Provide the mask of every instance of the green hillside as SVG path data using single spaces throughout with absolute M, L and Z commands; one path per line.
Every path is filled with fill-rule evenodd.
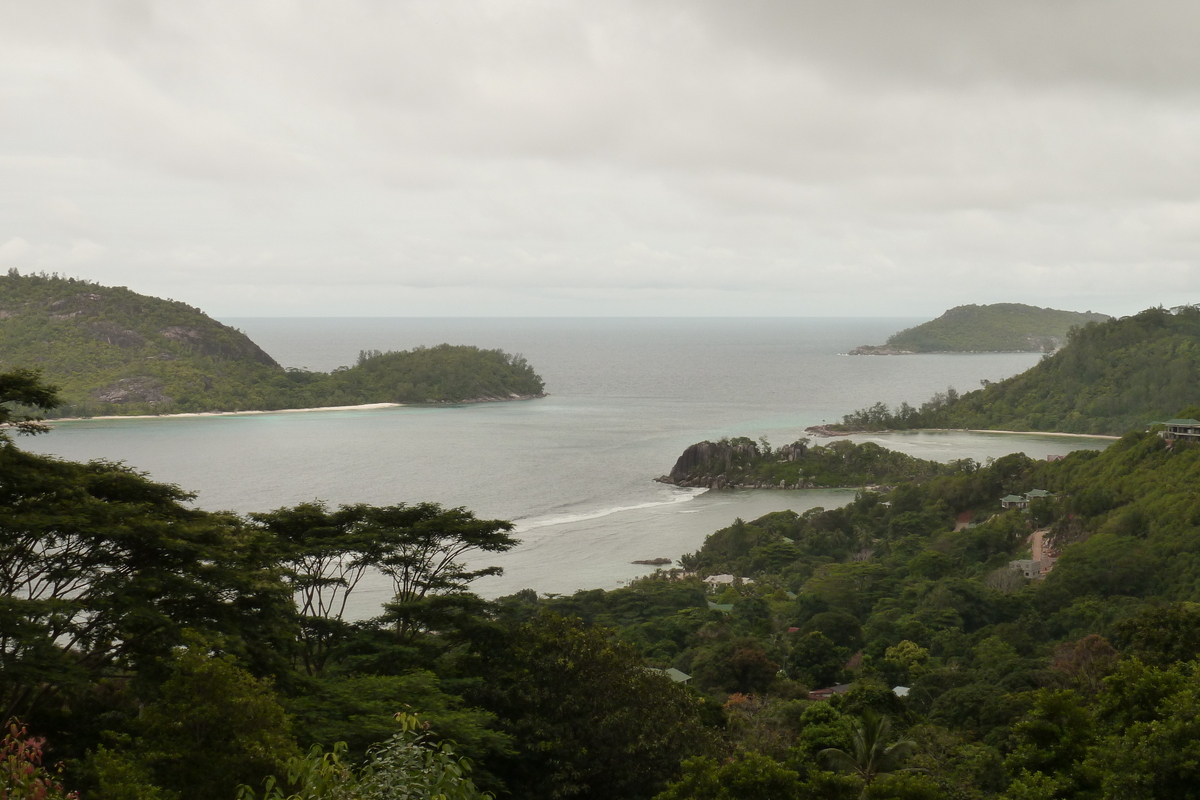
M 1133 431 L 1103 451 L 1077 451 L 1051 463 L 1016 454 L 856 495 L 842 508 L 776 512 L 716 530 L 678 565 L 614 590 L 586 589 L 565 597 L 526 589 L 490 602 L 472 593 L 476 579 L 501 572 L 486 560 L 517 546 L 511 523 L 432 503 L 328 506 L 317 501 L 242 516 L 194 508 L 190 493 L 111 462 L 76 463 L 23 451 L 0 429 L 0 712 L 9 723 L 0 734 L 0 797 L 76 798 L 372 800 L 385 797 L 461 800 L 512 798 L 666 800 L 1190 800 L 1200 782 L 1200 444 Z M 21 374 L 0 372 L 0 419 L 14 400 L 51 406 L 53 394 Z M 359 582 L 368 568 L 391 580 L 391 603 Z M 343 612 L 359 600 L 378 606 L 378 617 L 350 620 Z M 680 469 L 723 453 L 698 446 Z
M 220 323 L 185 303 L 141 295 L 123 287 L 105 287 L 84 280 L 43 275 L 21 275 L 14 271 L 0 277 L 0 370 L 35 368 L 60 389 L 63 405 L 54 413 L 59 416 L 261 410 L 385 402 L 426 403 L 541 396 L 544 383 L 522 357 L 474 347 L 442 345 L 395 353 L 363 352 L 355 366 L 324 373 L 285 369 L 240 331 Z
M 965 305 L 950 309 L 937 319 L 895 334 L 882 346 L 864 346 L 856 349 L 852 354 L 891 354 L 945 352 L 1051 352 L 1063 346 L 1072 327 L 1111 319 L 1107 315 L 1090 312 L 1081 313 L 1009 303 L 986 305 Z
M 1152 308 L 1130 317 L 1089 324 L 1070 333 L 1067 345 L 1022 374 L 959 396 L 954 390 L 940 394 L 916 409 L 905 402 L 893 410 L 883 403 L 846 415 L 842 429 L 872 430 L 918 428 L 956 428 L 1055 431 L 1118 435 L 1153 421 L 1171 418 L 1179 409 L 1200 404 L 1200 307 L 1185 306 L 1170 310 Z

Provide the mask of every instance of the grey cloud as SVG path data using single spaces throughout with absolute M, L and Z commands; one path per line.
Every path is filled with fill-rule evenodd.
M 1102 307 L 1200 299 L 1200 116 L 1196 112 L 1198 11 L 1187 3 L 1019 2 L 1015 3 L 609 0 L 583 4 L 542 0 L 441 0 L 437 2 L 148 2 L 0 3 L 0 235 L 0 259 L 24 269 L 57 269 L 214 302 L 213 310 L 360 313 L 410 309 L 487 314 L 493 302 L 518 312 L 627 313 L 660 304 L 664 314 L 722 307 L 729 313 L 882 313 L 900 295 L 932 314 L 949 302 L 1019 300 Z M 1168 295 L 1148 278 L 1170 275 Z

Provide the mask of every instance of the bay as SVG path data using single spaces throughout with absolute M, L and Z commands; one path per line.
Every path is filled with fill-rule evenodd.
M 766 436 L 776 445 L 799 439 L 806 428 L 877 401 L 919 403 L 950 385 L 962 391 L 1021 372 L 1038 361 L 1035 354 L 995 354 L 850 357 L 843 354 L 858 344 L 876 343 L 918 319 L 804 319 L 243 318 L 223 320 L 243 330 L 285 366 L 325 370 L 352 363 L 361 349 L 400 349 L 449 342 L 523 353 L 545 379 L 549 396 L 538 400 L 456 406 L 61 422 L 50 435 L 21 442 L 23 447 L 76 460 L 116 459 L 194 492 L 199 507 L 248 512 L 313 500 L 386 504 L 431 501 L 468 508 L 481 516 L 514 520 L 523 544 L 509 553 L 487 557 L 506 572 L 476 585 L 481 594 L 494 597 L 527 587 L 560 594 L 582 588 L 612 588 L 652 569 L 631 560 L 677 556 L 697 548 L 706 535 L 739 517 L 751 519 L 774 510 L 839 506 L 854 495 L 846 490 L 699 492 L 653 483 L 695 441 L 726 436 Z M 985 459 L 1020 450 L 1034 457 L 1107 444 L 1106 440 L 930 432 L 863 436 L 920 457 Z M 379 580 L 360 594 L 356 614 L 369 614 L 388 594 Z

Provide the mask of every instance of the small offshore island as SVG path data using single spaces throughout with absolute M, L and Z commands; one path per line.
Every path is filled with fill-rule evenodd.
M 1073 312 L 1013 303 L 984 304 L 953 307 L 936 319 L 891 335 L 884 345 L 863 345 L 850 351 L 849 355 L 907 355 L 925 353 L 1054 352 L 1064 346 L 1071 328 L 1111 320 L 1108 315 L 1091 312 Z
M 0 277 L 0 370 L 39 369 L 47 383 L 58 386 L 61 405 L 45 413 L 53 418 L 295 410 L 385 404 L 450 404 L 531 399 L 545 396 L 544 382 L 522 356 L 470 346 L 439 345 L 398 352 L 360 351 L 356 364 L 326 373 L 283 367 L 241 331 L 222 324 L 185 303 L 142 295 L 123 287 L 106 287 L 84 280 L 48 275 L 22 275 L 14 270 Z

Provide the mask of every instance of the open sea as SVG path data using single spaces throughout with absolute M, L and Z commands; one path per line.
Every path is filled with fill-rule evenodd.
M 920 403 L 950 385 L 963 392 L 1026 370 L 1040 358 L 1032 354 L 981 354 L 878 357 L 843 355 L 857 345 L 879 343 L 919 319 L 563 318 L 243 318 L 221 320 L 243 330 L 283 365 L 323 370 L 354 363 L 360 349 L 396 350 L 448 342 L 522 353 L 545 380 L 549 397 L 535 400 L 457 406 L 61 422 L 50 435 L 19 441 L 27 449 L 77 460 L 117 460 L 193 492 L 200 508 L 246 512 L 305 502 L 394 504 L 433 501 L 516 522 L 521 546 L 484 561 L 502 566 L 506 574 L 476 583 L 478 593 L 492 598 L 530 587 L 542 593 L 567 593 L 583 588 L 613 588 L 653 569 L 630 562 L 692 552 L 715 529 L 776 510 L 839 506 L 854 497 L 851 490 L 705 492 L 653 483 L 692 442 L 729 436 L 767 437 L 774 446 L 796 441 L 809 425 L 840 420 L 843 414 L 876 401 Z M 1109 440 L 1044 436 L 928 432 L 856 436 L 927 459 L 986 458 L 1020 451 L 1037 458 L 1081 448 L 1103 449 Z M 355 593 L 353 613 L 369 617 L 390 595 L 389 585 L 379 578 Z

